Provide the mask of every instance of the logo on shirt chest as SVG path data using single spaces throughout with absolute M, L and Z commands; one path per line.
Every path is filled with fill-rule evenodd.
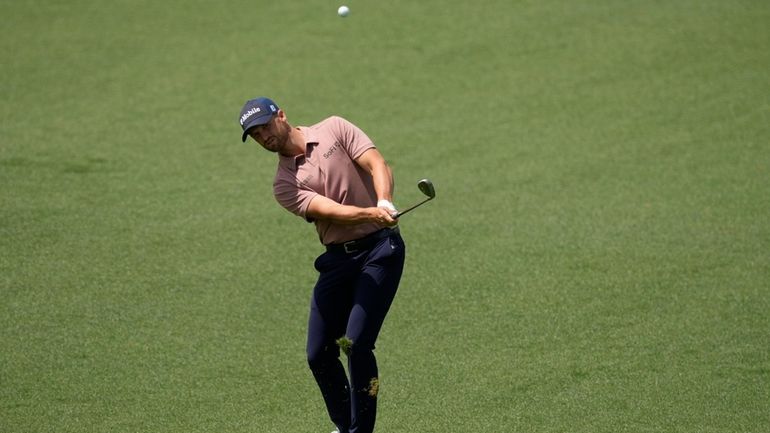
M 324 159 L 327 159 L 333 155 L 339 148 L 340 147 L 336 144 L 335 144 L 331 146 L 331 147 L 328 151 L 323 154 Z
M 313 174 L 309 174 L 300 180 L 300 185 L 304 186 L 308 186 L 315 176 Z

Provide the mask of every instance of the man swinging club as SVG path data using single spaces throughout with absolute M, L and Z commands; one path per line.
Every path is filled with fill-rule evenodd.
M 250 136 L 264 148 L 278 154 L 278 165 L 273 186 L 274 197 L 287 210 L 315 224 L 320 241 L 327 249 L 315 261 L 314 265 L 319 274 L 311 299 L 307 343 L 308 364 L 320 389 L 330 417 L 340 433 L 370 433 L 374 430 L 379 382 L 377 363 L 373 352 L 378 334 L 398 288 L 405 259 L 405 247 L 397 226 L 396 209 L 392 203 L 393 183 L 392 172 L 381 154 L 363 131 L 345 119 L 333 116 L 307 127 L 290 125 L 284 112 L 270 99 L 262 97 L 246 101 L 239 118 L 243 142 Z M 347 354 L 350 379 L 346 374 L 340 359 L 340 348 Z

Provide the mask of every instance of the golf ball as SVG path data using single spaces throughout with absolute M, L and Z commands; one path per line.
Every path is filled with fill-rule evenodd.
M 337 12 L 340 17 L 345 17 L 349 15 L 350 11 L 350 10 L 346 5 L 345 7 L 344 5 L 339 7 Z

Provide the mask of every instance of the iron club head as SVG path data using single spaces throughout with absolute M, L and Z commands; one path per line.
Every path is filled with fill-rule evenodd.
M 421 192 L 428 197 L 420 202 L 394 215 L 395 219 L 399 217 L 427 202 L 435 198 L 435 189 L 433 183 L 428 179 L 423 179 L 418 182 L 418 187 Z
M 435 189 L 432 183 L 429 179 L 423 179 L 418 182 L 418 187 L 421 192 L 428 197 L 432 199 L 435 198 L 436 192 L 435 194 Z

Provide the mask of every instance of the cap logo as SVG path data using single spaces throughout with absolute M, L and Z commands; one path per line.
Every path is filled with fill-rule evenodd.
M 256 107 L 249 110 L 241 116 L 240 122 L 241 126 L 243 126 L 246 120 L 253 115 L 258 113 L 261 112 L 261 111 L 260 107 Z M 271 104 L 271 109 L 273 109 L 273 107 Z

